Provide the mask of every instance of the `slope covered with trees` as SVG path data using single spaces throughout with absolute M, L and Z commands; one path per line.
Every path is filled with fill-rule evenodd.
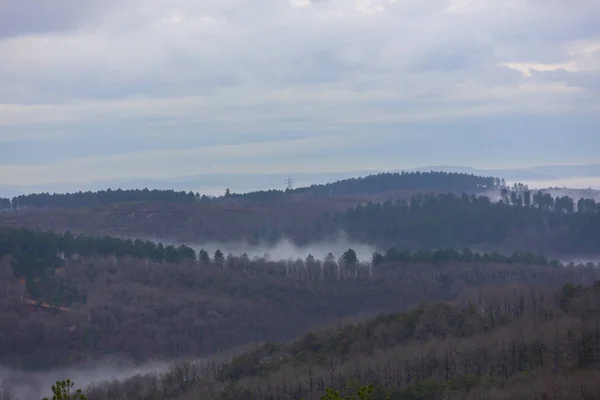
M 197 255 L 194 249 L 184 245 L 177 246 L 148 241 L 114 238 L 115 237 L 74 236 L 70 232 L 62 233 L 56 233 L 52 231 L 40 231 L 23 228 L 0 227 L 0 258 L 4 256 L 11 256 L 15 273 L 19 276 L 26 276 L 48 270 L 52 270 L 59 267 L 64 259 L 78 256 L 86 259 L 96 256 L 102 257 L 131 258 L 155 262 L 180 263 L 186 260 L 196 260 Z
M 512 235 L 539 236 L 545 233 L 560 233 L 561 243 L 551 243 L 563 247 L 565 251 L 575 251 L 584 249 L 600 251 L 600 205 L 591 199 L 581 199 L 577 202 L 567 197 L 554 198 L 541 192 L 518 194 L 514 192 L 507 192 L 499 202 L 493 202 L 487 196 L 444 194 L 421 194 L 412 196 L 410 200 L 387 201 L 382 203 L 369 203 L 352 207 L 345 211 L 333 215 L 323 214 L 317 222 L 320 227 L 325 226 L 330 232 L 341 229 L 352 234 L 357 238 L 365 240 L 390 240 L 395 243 L 413 244 L 420 247 L 467 246 L 490 243 L 502 243 Z
M 11 199 L 5 198 L 0 198 L 0 210 L 18 209 L 35 207 L 39 208 L 54 207 L 91 207 L 101 205 L 132 202 L 163 202 L 182 203 L 189 204 L 201 201 L 209 201 L 208 197 L 203 197 L 197 193 L 181 191 L 177 192 L 173 190 L 150 190 L 146 188 L 144 189 L 132 189 L 124 190 L 118 189 L 114 190 L 110 189 L 93 192 L 89 191 L 85 192 L 65 193 L 38 193 L 16 196 Z
M 268 343 L 223 363 L 187 362 L 177 364 L 166 374 L 142 376 L 123 382 L 110 382 L 86 388 L 90 400 L 126 399 L 248 399 L 265 400 L 288 399 L 339 399 L 336 394 L 348 396 L 369 385 L 369 399 L 411 400 L 472 399 L 596 399 L 600 390 L 598 361 L 600 357 L 600 284 L 584 287 L 568 283 L 557 289 L 512 285 L 494 289 L 487 288 L 450 303 L 424 303 L 403 312 L 382 314 L 377 317 L 309 333 L 290 343 Z
M 112 204 L 92 208 L 32 209 L 0 213 L 0 222 L 6 225 L 55 230 L 60 232 L 69 231 L 79 234 L 104 235 L 123 237 L 152 237 L 179 243 L 201 243 L 223 241 L 245 241 L 250 244 L 273 243 L 285 238 L 301 245 L 334 237 L 341 231 L 348 233 L 351 238 L 385 248 L 393 246 L 415 250 L 424 247 L 461 247 L 486 246 L 492 250 L 507 252 L 518 251 L 552 252 L 554 257 L 564 254 L 571 255 L 583 252 L 591 255 L 600 253 L 600 205 L 593 199 L 574 199 L 542 192 L 531 192 L 524 186 L 511 190 L 505 189 L 498 191 L 501 201 L 493 201 L 489 196 L 448 193 L 424 193 L 385 201 L 345 202 L 337 201 L 328 204 L 325 200 L 306 200 L 264 204 L 247 204 L 210 201 L 191 204 L 146 202 Z
M 308 193 L 318 195 L 340 194 L 345 195 L 355 194 L 378 193 L 399 190 L 413 190 L 425 192 L 431 191 L 467 193 L 476 192 L 505 186 L 504 180 L 494 177 L 485 177 L 462 173 L 433 172 L 417 172 L 383 173 L 356 178 L 347 179 L 325 184 L 318 184 L 294 190 L 299 193 Z
M 157 260 L 152 253 L 159 245 L 143 242 L 131 242 L 108 238 L 65 238 L 71 236 L 14 229 L 0 237 L 4 251 L 0 267 L 0 364 L 32 368 L 42 368 L 114 355 L 141 362 L 154 357 L 166 358 L 200 356 L 255 341 L 288 339 L 316 325 L 366 312 L 401 309 L 424 299 L 451 299 L 478 286 L 516 282 L 556 285 L 567 281 L 592 282 L 600 278 L 600 271 L 592 265 L 567 267 L 532 254 L 516 254 L 511 257 L 452 250 L 422 251 L 415 253 L 389 251 L 382 255 L 375 253 L 372 260 L 359 260 L 353 250 L 349 249 L 338 257 L 331 254 L 321 261 L 310 255 L 305 259 L 273 261 L 267 259 L 200 252 L 175 260 Z M 28 259 L 20 259 L 19 252 L 30 255 Z M 147 248 L 148 253 L 134 253 Z
M 214 200 L 206 196 L 191 192 L 167 190 L 132 189 L 126 190 L 117 189 L 113 190 L 109 189 L 96 192 L 56 193 L 41 193 L 17 196 L 12 198 L 0 198 L 0 210 L 5 210 L 38 207 L 88 207 L 111 204 L 135 202 L 158 202 L 191 204 L 200 202 L 204 203 L 222 200 L 240 200 L 254 202 L 258 201 L 269 203 L 283 198 L 287 195 L 297 193 L 316 195 L 330 195 L 369 194 L 400 190 L 470 192 L 499 187 L 502 183 L 501 179 L 490 177 L 482 177 L 473 175 L 441 172 L 433 172 L 426 173 L 416 172 L 404 173 L 385 173 L 358 178 L 346 179 L 323 185 L 313 185 L 292 190 L 275 190 L 257 191 L 241 194 L 232 193 L 228 190 L 223 196 Z
M 14 276 L 26 280 L 30 289 L 37 286 L 37 282 L 49 278 L 69 260 L 110 259 L 115 263 L 134 260 L 149 264 L 185 264 L 196 265 L 200 268 L 217 267 L 230 270 L 236 270 L 262 276 L 278 275 L 282 276 L 289 275 L 308 280 L 331 279 L 359 279 L 382 275 L 387 275 L 390 271 L 389 266 L 399 263 L 426 264 L 431 263 L 435 264 L 452 262 L 465 263 L 477 262 L 481 263 L 520 264 L 559 267 L 561 263 L 530 252 L 524 253 L 515 252 L 510 256 L 505 256 L 495 252 L 485 253 L 473 252 L 467 248 L 460 251 L 450 248 L 446 248 L 434 250 L 422 249 L 416 252 L 405 250 L 400 251 L 393 247 L 384 253 L 375 252 L 369 260 L 359 260 L 355 251 L 350 248 L 337 258 L 330 252 L 323 260 L 317 259 L 310 253 L 306 259 L 270 260 L 269 254 L 251 259 L 245 254 L 238 256 L 222 253 L 218 248 L 213 256 L 203 249 L 197 251 L 185 245 L 176 246 L 148 241 L 125 239 L 111 237 L 75 236 L 68 232 L 62 234 L 51 231 L 39 231 L 22 228 L 0 227 L 0 259 L 7 257 L 10 262 Z

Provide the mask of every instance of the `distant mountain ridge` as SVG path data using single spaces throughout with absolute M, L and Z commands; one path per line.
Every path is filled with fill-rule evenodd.
M 461 173 L 433 172 L 375 173 L 364 177 L 339 180 L 325 184 L 315 184 L 285 191 L 281 190 L 261 190 L 241 194 L 228 191 L 217 198 L 228 200 L 234 199 L 250 201 L 269 202 L 285 199 L 288 194 L 329 195 L 370 195 L 401 190 L 465 192 L 477 192 L 494 188 L 499 188 L 502 183 L 500 179 L 495 177 L 484 177 Z M 185 203 L 189 204 L 211 202 L 210 197 L 204 193 L 188 191 L 145 189 L 112 189 L 96 191 L 80 191 L 68 193 L 38 193 L 26 195 L 19 195 L 12 198 L 0 197 L 0 210 L 16 209 L 32 207 L 74 207 L 142 201 L 151 201 Z
M 163 179 L 117 180 L 103 181 L 98 181 L 82 184 L 74 183 L 28 186 L 0 185 L 0 197 L 10 197 L 23 194 L 46 192 L 59 192 L 96 191 L 109 188 L 133 189 L 137 188 L 168 189 L 199 192 L 211 195 L 222 195 L 228 187 L 235 192 L 241 193 L 258 190 L 281 189 L 285 188 L 285 180 L 289 177 L 293 178 L 295 187 L 309 186 L 315 184 L 323 184 L 344 179 L 360 177 L 383 172 L 410 172 L 419 171 L 423 172 L 438 171 L 465 173 L 481 176 L 492 176 L 502 178 L 510 182 L 518 181 L 526 183 L 533 181 L 543 184 L 547 187 L 554 186 L 553 181 L 568 180 L 574 178 L 588 178 L 593 181 L 597 180 L 597 184 L 577 185 L 581 188 L 593 187 L 600 190 L 600 163 L 579 165 L 559 165 L 537 166 L 526 168 L 502 169 L 482 169 L 466 166 L 438 165 L 415 168 L 398 169 L 390 171 L 376 170 L 368 170 L 331 173 L 327 172 L 320 173 L 262 174 L 202 174 Z

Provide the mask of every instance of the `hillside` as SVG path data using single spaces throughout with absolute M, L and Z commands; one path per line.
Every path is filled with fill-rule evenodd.
M 127 399 L 165 398 L 188 399 L 252 399 L 261 400 L 290 399 L 317 399 L 328 390 L 347 395 L 357 392 L 359 387 L 369 385 L 373 388 L 370 399 L 404 400 L 409 399 L 427 400 L 456 399 L 524 400 L 561 399 L 596 399 L 600 389 L 598 331 L 600 324 L 600 286 L 583 287 L 566 283 L 561 289 L 510 285 L 494 289 L 488 288 L 450 303 L 425 303 L 404 312 L 387 314 L 307 334 L 290 343 L 269 343 L 222 363 L 183 363 L 176 365 L 166 374 L 142 376 L 122 382 L 100 384 L 87 389 L 90 400 L 108 400 L 127 393 Z
M 245 242 L 251 244 L 273 244 L 282 239 L 289 239 L 300 246 L 329 240 L 340 232 L 346 232 L 351 239 L 387 249 L 393 246 L 410 249 L 446 247 L 475 247 L 510 253 L 517 250 L 547 253 L 553 257 L 583 255 L 593 257 L 600 254 L 600 205 L 592 199 L 573 199 L 565 196 L 553 197 L 550 193 L 503 190 L 499 195 L 500 201 L 496 202 L 486 196 L 448 193 L 403 194 L 393 199 L 366 201 L 351 197 L 289 199 L 271 204 L 254 204 L 240 203 L 233 199 L 215 202 L 187 204 L 163 202 L 140 202 L 69 208 L 33 208 L 0 213 L 0 224 L 83 234 L 149 238 L 200 247 L 209 242 Z
M 244 243 L 250 245 L 273 245 L 284 239 L 303 246 L 331 240 L 346 232 L 351 240 L 386 249 L 393 246 L 414 251 L 420 248 L 457 247 L 471 247 L 510 254 L 514 251 L 529 251 L 546 253 L 554 257 L 597 257 L 600 253 L 600 223 L 598 219 L 599 204 L 592 198 L 567 197 L 562 190 L 531 192 L 527 186 L 518 183 L 507 189 L 501 179 L 454 173 L 431 172 L 427 173 L 409 173 L 381 174 L 284 191 L 261 191 L 242 194 L 229 193 L 221 197 L 211 198 L 195 193 L 158 190 L 112 190 L 63 194 L 33 194 L 4 200 L 6 211 L 0 213 L 0 224 L 91 235 L 107 235 L 128 238 L 150 238 L 172 243 L 183 243 L 198 248 L 208 243 Z M 588 191 L 570 191 L 572 195 L 594 195 Z
M 213 198 L 190 191 L 135 189 L 123 190 L 119 189 L 70 193 L 39 193 L 15 196 L 11 198 L 0 198 L 0 210 L 31 208 L 68 207 L 84 207 L 135 202 L 161 202 L 189 204 L 229 201 L 233 200 L 245 202 L 265 202 L 269 203 L 283 201 L 291 194 L 300 194 L 312 196 L 327 196 L 370 195 L 396 191 L 433 191 L 476 192 L 501 186 L 502 181 L 497 178 L 454 173 L 432 172 L 424 173 L 419 172 L 403 173 L 384 173 L 358 178 L 351 178 L 320 185 L 313 185 L 285 191 L 280 190 L 254 191 L 242 194 L 228 193 L 219 197 Z
M 501 247 L 515 236 L 530 243 L 531 247 L 504 250 L 533 250 L 545 252 L 553 248 L 558 252 L 594 252 L 600 250 L 600 206 L 592 199 L 582 199 L 576 201 L 568 197 L 553 197 L 540 191 L 533 193 L 526 191 L 522 193 L 505 191 L 500 202 L 493 202 L 486 196 L 443 194 L 428 194 L 412 196 L 410 200 L 391 201 L 354 206 L 326 221 L 331 223 L 334 229 L 341 229 L 361 240 L 390 240 L 394 243 L 407 243 L 422 247 L 466 246 L 495 244 Z M 535 245 L 544 246 L 543 248 L 534 249 Z
M 255 341 L 286 340 L 313 327 L 356 314 L 399 310 L 424 299 L 451 299 L 481 286 L 517 282 L 555 286 L 570 280 L 590 283 L 600 279 L 599 269 L 588 266 L 563 267 L 540 256 L 524 254 L 507 258 L 494 254 L 446 251 L 374 255 L 372 261 L 359 261 L 350 249 L 338 258 L 332 255 L 320 261 L 310 255 L 306 260 L 272 261 L 262 258 L 250 259 L 246 256 L 195 254 L 192 249 L 164 247 L 164 258 L 157 258 L 156 250 L 163 248 L 161 244 L 125 241 L 108 238 L 79 238 L 27 231 L 5 233 L 0 236 L 3 246 L 0 295 L 0 364 L 31 369 L 90 362 L 111 355 L 121 359 L 142 362 L 156 358 L 163 359 L 202 356 Z M 170 251 L 181 258 L 166 259 Z
M 298 241 L 302 238 L 307 241 L 312 235 L 312 222 L 325 209 L 334 212 L 339 207 L 344 209 L 355 203 L 344 205 L 339 204 L 318 206 L 304 203 L 294 203 L 276 204 L 267 206 L 259 205 L 188 204 L 149 202 L 137 202 L 92 207 L 18 210 L 10 212 L 0 213 L 0 224 L 87 234 L 129 237 L 154 238 L 182 243 L 201 243 L 205 241 L 224 241 L 247 240 L 255 243 L 259 240 L 275 241 L 288 234 Z
M 569 281 L 588 286 L 600 279 L 600 267 L 592 263 L 564 265 L 550 258 L 592 259 L 600 254 L 600 204 L 591 198 L 578 199 L 543 191 L 531 192 L 524 184 L 506 188 L 500 179 L 433 173 L 429 174 L 386 174 L 287 192 L 267 191 L 210 198 L 192 193 L 169 191 L 113 191 L 23 197 L 8 202 L 0 217 L 0 365 L 38 372 L 61 367 L 90 368 L 108 362 L 141 364 L 158 360 L 185 360 L 219 356 L 254 343 L 269 343 L 221 368 L 214 363 L 204 367 L 202 381 L 189 363 L 164 376 L 161 390 L 175 390 L 152 397 L 138 397 L 157 388 L 159 377 L 143 378 L 90 391 L 90 399 L 126 398 L 303 399 L 317 398 L 328 387 L 345 392 L 350 384 L 373 384 L 399 399 L 464 398 L 502 393 L 507 383 L 540 385 L 550 372 L 546 354 L 541 364 L 531 355 L 542 344 L 565 360 L 564 371 L 587 380 L 562 341 L 563 323 L 571 323 L 573 314 L 553 293 Z M 288 345 L 283 342 L 347 318 L 353 321 L 382 313 L 389 315 L 338 330 L 315 333 Z M 528 319 L 559 334 L 536 342 L 526 341 L 514 332 L 531 332 Z M 291 241 L 281 261 L 265 252 L 285 239 Z M 594 289 L 567 288 L 567 292 L 596 302 Z M 526 361 L 509 361 L 505 352 L 527 348 Z M 294 243 L 313 253 L 297 259 Z M 455 380 L 469 382 L 467 391 L 453 387 Z M 464 303 L 466 297 L 477 303 L 477 313 Z M 450 301 L 451 305 L 433 305 L 439 301 Z M 507 344 L 495 348 L 488 341 Z M 342 231 L 348 238 L 336 242 Z M 251 247 L 235 246 L 231 243 L 246 243 Z

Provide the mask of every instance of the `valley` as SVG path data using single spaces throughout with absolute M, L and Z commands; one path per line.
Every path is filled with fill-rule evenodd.
M 124 397 L 114 397 L 98 379 L 115 379 L 115 375 L 74 374 L 91 399 L 147 399 L 142 394 L 154 390 L 152 399 L 201 397 L 218 399 L 241 398 L 264 399 L 314 397 L 326 389 L 349 390 L 350 382 L 379 385 L 378 390 L 399 390 L 432 379 L 445 384 L 432 387 L 445 392 L 452 376 L 474 375 L 470 368 L 441 377 L 435 368 L 404 376 L 400 369 L 381 369 L 385 358 L 406 366 L 416 359 L 403 359 L 405 339 L 427 350 L 431 340 L 450 346 L 462 336 L 452 330 L 461 318 L 421 324 L 414 338 L 401 339 L 394 333 L 376 333 L 382 316 L 423 311 L 424 304 L 442 304 L 435 307 L 459 307 L 470 332 L 486 347 L 482 334 L 489 329 L 480 314 L 465 314 L 464 302 L 487 299 L 493 292 L 504 298 L 500 318 L 509 319 L 493 329 L 525 329 L 524 311 L 515 314 L 507 298 L 542 296 L 554 316 L 547 321 L 536 307 L 526 312 L 550 326 L 572 316 L 550 300 L 568 284 L 590 288 L 600 280 L 600 266 L 595 262 L 600 252 L 600 209 L 594 198 L 572 198 L 560 193 L 532 192 L 525 186 L 503 187 L 500 179 L 432 173 L 398 174 L 337 183 L 289 192 L 259 192 L 210 198 L 185 192 L 137 191 L 20 197 L 20 206 L 0 213 L 0 304 L 0 363 L 10 374 L 13 389 L 26 390 L 16 377 L 36 383 L 35 397 L 46 395 L 47 371 L 94 370 L 121 371 L 111 393 L 130 393 Z M 327 329 L 340 329 L 348 323 L 373 325 L 368 334 L 384 335 L 371 344 L 361 342 L 363 336 L 345 338 L 349 348 L 329 359 L 316 357 L 313 364 L 286 349 L 291 340 Z M 250 372 L 263 363 L 264 352 L 281 360 L 261 373 Z M 238 362 L 236 356 L 256 360 L 225 376 L 223 371 Z M 170 377 L 183 364 L 192 378 Z M 152 389 L 140 387 L 166 378 L 176 380 Z M 524 367 L 514 364 L 503 380 Z M 595 289 L 576 289 L 592 297 Z M 163 367 L 151 371 L 143 369 L 158 363 Z M 474 385 L 480 392 L 485 389 L 478 380 Z M 343 339 L 327 339 L 332 346 Z M 322 194 L 336 189 L 344 194 Z M 311 368 L 308 386 L 305 368 Z

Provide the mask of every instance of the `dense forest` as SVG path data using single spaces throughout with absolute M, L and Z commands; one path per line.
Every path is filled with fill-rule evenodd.
M 90 400 L 151 399 L 318 399 L 326 390 L 330 400 L 370 387 L 372 399 L 454 399 L 505 398 L 542 399 L 548 392 L 548 377 L 553 375 L 554 390 L 575 390 L 573 383 L 561 378 L 566 373 L 579 383 L 579 393 L 596 388 L 595 364 L 600 360 L 600 321 L 595 307 L 600 299 L 600 264 L 563 264 L 536 250 L 540 244 L 561 254 L 600 254 L 600 204 L 593 200 L 556 196 L 518 184 L 509 189 L 502 180 L 462 174 L 384 174 L 285 191 L 263 191 L 240 195 L 228 192 L 217 199 L 186 192 L 141 190 L 29 195 L 1 202 L 0 236 L 0 365 L 31 370 L 88 365 L 109 358 L 123 363 L 219 357 L 222 362 L 176 364 L 170 372 L 86 388 Z M 312 254 L 302 258 L 275 259 L 268 254 L 251 256 L 163 243 L 204 243 L 237 240 L 262 245 L 288 238 L 297 243 L 325 242 L 342 231 L 357 242 L 374 244 L 379 250 L 361 259 L 350 245 L 319 258 Z M 358 197 L 328 202 L 331 197 L 362 193 L 385 193 L 380 197 Z M 232 348 L 257 343 L 251 350 L 233 358 L 224 357 Z M 500 252 L 481 245 L 492 243 L 505 248 Z M 524 391 L 528 384 L 539 388 L 535 395 Z M 393 198 L 392 191 L 407 191 Z
M 220 204 L 213 200 L 200 204 L 144 202 L 107 205 L 94 208 L 61 208 L 45 211 L 39 208 L 22 211 L 0 213 L 0 223 L 9 226 L 19 226 L 90 235 L 106 235 L 120 237 L 150 237 L 178 243 L 198 243 L 234 241 L 244 241 L 252 245 L 274 244 L 283 239 L 288 239 L 299 245 L 309 245 L 313 242 L 334 238 L 341 232 L 347 233 L 352 239 L 385 248 L 394 247 L 415 251 L 421 248 L 470 247 L 481 246 L 487 250 L 509 253 L 515 250 L 549 253 L 554 257 L 582 253 L 600 254 L 600 204 L 593 199 L 575 199 L 565 196 L 555 196 L 540 191 L 530 192 L 525 186 L 515 190 L 499 189 L 500 200 L 496 202 L 486 195 L 446 193 L 421 193 L 383 201 L 322 204 L 303 201 L 283 203 L 246 205 L 235 203 Z
M 91 400 L 193 399 L 222 400 L 253 399 L 260 400 L 299 399 L 423 400 L 496 399 L 500 400 L 597 399 L 600 392 L 600 285 L 582 286 L 566 282 L 560 289 L 515 285 L 492 289 L 488 287 L 452 302 L 423 303 L 402 312 L 386 313 L 374 317 L 308 333 L 293 341 L 285 343 L 267 343 L 223 362 L 180 362 L 163 374 L 140 375 L 122 382 L 108 382 L 87 387 L 84 391 Z
M 349 249 L 336 257 L 331 253 L 321 261 L 310 255 L 305 259 L 272 261 L 268 255 L 251 259 L 246 255 L 195 253 L 191 248 L 185 257 L 160 260 L 152 257 L 161 244 L 108 238 L 75 237 L 71 235 L 3 228 L 2 240 L 3 255 L 0 267 L 0 364 L 31 368 L 44 368 L 96 359 L 111 355 L 142 362 L 154 357 L 168 358 L 200 356 L 255 341 L 288 339 L 310 328 L 344 317 L 381 310 L 398 310 L 424 299 L 451 299 L 478 286 L 514 282 L 556 285 L 571 280 L 588 284 L 600 278 L 600 272 L 594 264 L 563 266 L 542 256 L 516 253 L 510 257 L 449 249 L 425 250 L 413 253 L 391 249 L 383 254 L 375 253 L 371 260 L 358 260 L 354 250 Z
M 96 192 L 89 191 L 85 192 L 67 193 L 63 194 L 59 193 L 41 193 L 15 196 L 11 199 L 5 198 L 0 198 L 0 210 L 5 210 L 26 208 L 33 207 L 87 207 L 110 204 L 133 202 L 172 202 L 190 204 L 197 202 L 205 202 L 210 200 L 207 196 L 202 196 L 198 193 L 169 190 L 150 190 L 146 188 L 145 189 L 113 190 L 109 189 Z
M 379 193 L 397 190 L 415 190 L 425 192 L 431 191 L 452 192 L 471 192 L 482 191 L 487 189 L 502 188 L 506 186 L 505 181 L 499 178 L 478 176 L 464 173 L 432 172 L 417 172 L 383 173 L 371 175 L 365 177 L 353 178 L 325 184 L 317 184 L 302 188 L 295 189 L 295 192 L 319 195 L 327 195 L 331 194 L 344 195 L 374 193 Z
M 499 202 L 493 202 L 487 196 L 446 194 L 420 194 L 412 196 L 410 200 L 401 199 L 395 202 L 389 200 L 382 203 L 370 202 L 364 205 L 358 205 L 332 215 L 325 212 L 316 222 L 319 231 L 326 227 L 326 231 L 344 230 L 363 240 L 385 239 L 400 243 L 415 244 L 420 247 L 467 246 L 486 243 L 500 243 L 516 232 L 536 232 L 540 234 L 565 228 L 562 246 L 571 249 L 594 249 L 600 251 L 600 205 L 592 199 L 581 199 L 577 202 L 566 196 L 554 198 L 550 195 L 538 191 L 532 195 L 528 190 L 521 194 L 513 191 L 507 192 Z
M 313 195 L 378 193 L 396 190 L 434 190 L 460 192 L 468 192 L 500 187 L 504 182 L 497 178 L 454 173 L 438 172 L 423 173 L 419 172 L 385 173 L 359 178 L 348 179 L 322 185 L 317 185 L 289 190 L 276 190 L 258 191 L 242 194 L 231 193 L 227 191 L 221 198 L 252 201 L 271 202 L 284 197 L 290 193 L 307 193 Z M 92 206 L 132 202 L 166 202 L 192 204 L 200 202 L 204 203 L 212 201 L 210 197 L 191 192 L 167 190 L 150 190 L 146 188 L 142 190 L 137 189 L 127 190 L 104 190 L 96 192 L 82 192 L 61 194 L 57 193 L 42 193 L 17 196 L 11 199 L 5 198 L 0 198 L 0 210 L 16 209 L 34 207 L 73 207 Z
M 370 175 L 365 177 L 351 178 L 325 184 L 317 184 L 283 191 L 277 190 L 259 191 L 242 194 L 227 194 L 232 198 L 259 201 L 264 201 L 281 199 L 284 194 L 307 194 L 313 196 L 363 195 L 383 193 L 397 191 L 418 191 L 422 192 L 437 191 L 443 192 L 470 193 L 505 188 L 507 183 L 501 178 L 477 176 L 472 174 L 440 172 L 430 171 L 432 172 L 416 172 L 382 173 Z
M 417 264 L 425 263 L 470 262 L 562 266 L 557 260 L 549 260 L 542 255 L 515 252 L 510 256 L 505 256 L 498 253 L 485 253 L 473 252 L 466 248 L 460 251 L 450 248 L 433 250 L 429 249 L 421 249 L 415 253 L 405 250 L 400 251 L 393 247 L 384 253 L 375 252 L 369 260 L 359 260 L 354 250 L 350 248 L 336 258 L 331 252 L 322 260 L 317 259 L 310 253 L 306 259 L 286 260 L 270 260 L 269 254 L 251 259 L 245 254 L 237 257 L 231 254 L 224 255 L 218 248 L 213 255 L 201 248 L 197 253 L 193 248 L 183 245 L 177 246 L 147 241 L 116 238 L 112 237 L 74 236 L 70 232 L 60 233 L 19 228 L 0 227 L 0 259 L 7 255 L 11 258 L 13 272 L 15 276 L 26 280 L 28 288 L 38 287 L 40 278 L 53 275 L 56 269 L 61 267 L 66 259 L 80 259 L 87 260 L 94 257 L 106 258 L 111 257 L 116 262 L 133 259 L 151 263 L 162 263 L 175 264 L 188 263 L 197 264 L 199 268 L 213 266 L 235 270 L 239 270 L 262 276 L 276 275 L 283 276 L 293 274 L 304 275 L 306 279 L 358 279 L 389 272 L 386 266 L 400 262 Z
M 110 237 L 74 236 L 70 232 L 62 233 L 56 233 L 52 231 L 39 231 L 21 228 L 0 227 L 0 257 L 7 255 L 13 259 L 13 269 L 18 276 L 25 277 L 45 270 L 59 267 L 64 259 L 77 256 L 87 259 L 93 256 L 143 259 L 155 262 L 179 263 L 189 259 L 196 260 L 196 253 L 194 249 L 184 245 L 176 246 L 148 241 L 114 238 Z

